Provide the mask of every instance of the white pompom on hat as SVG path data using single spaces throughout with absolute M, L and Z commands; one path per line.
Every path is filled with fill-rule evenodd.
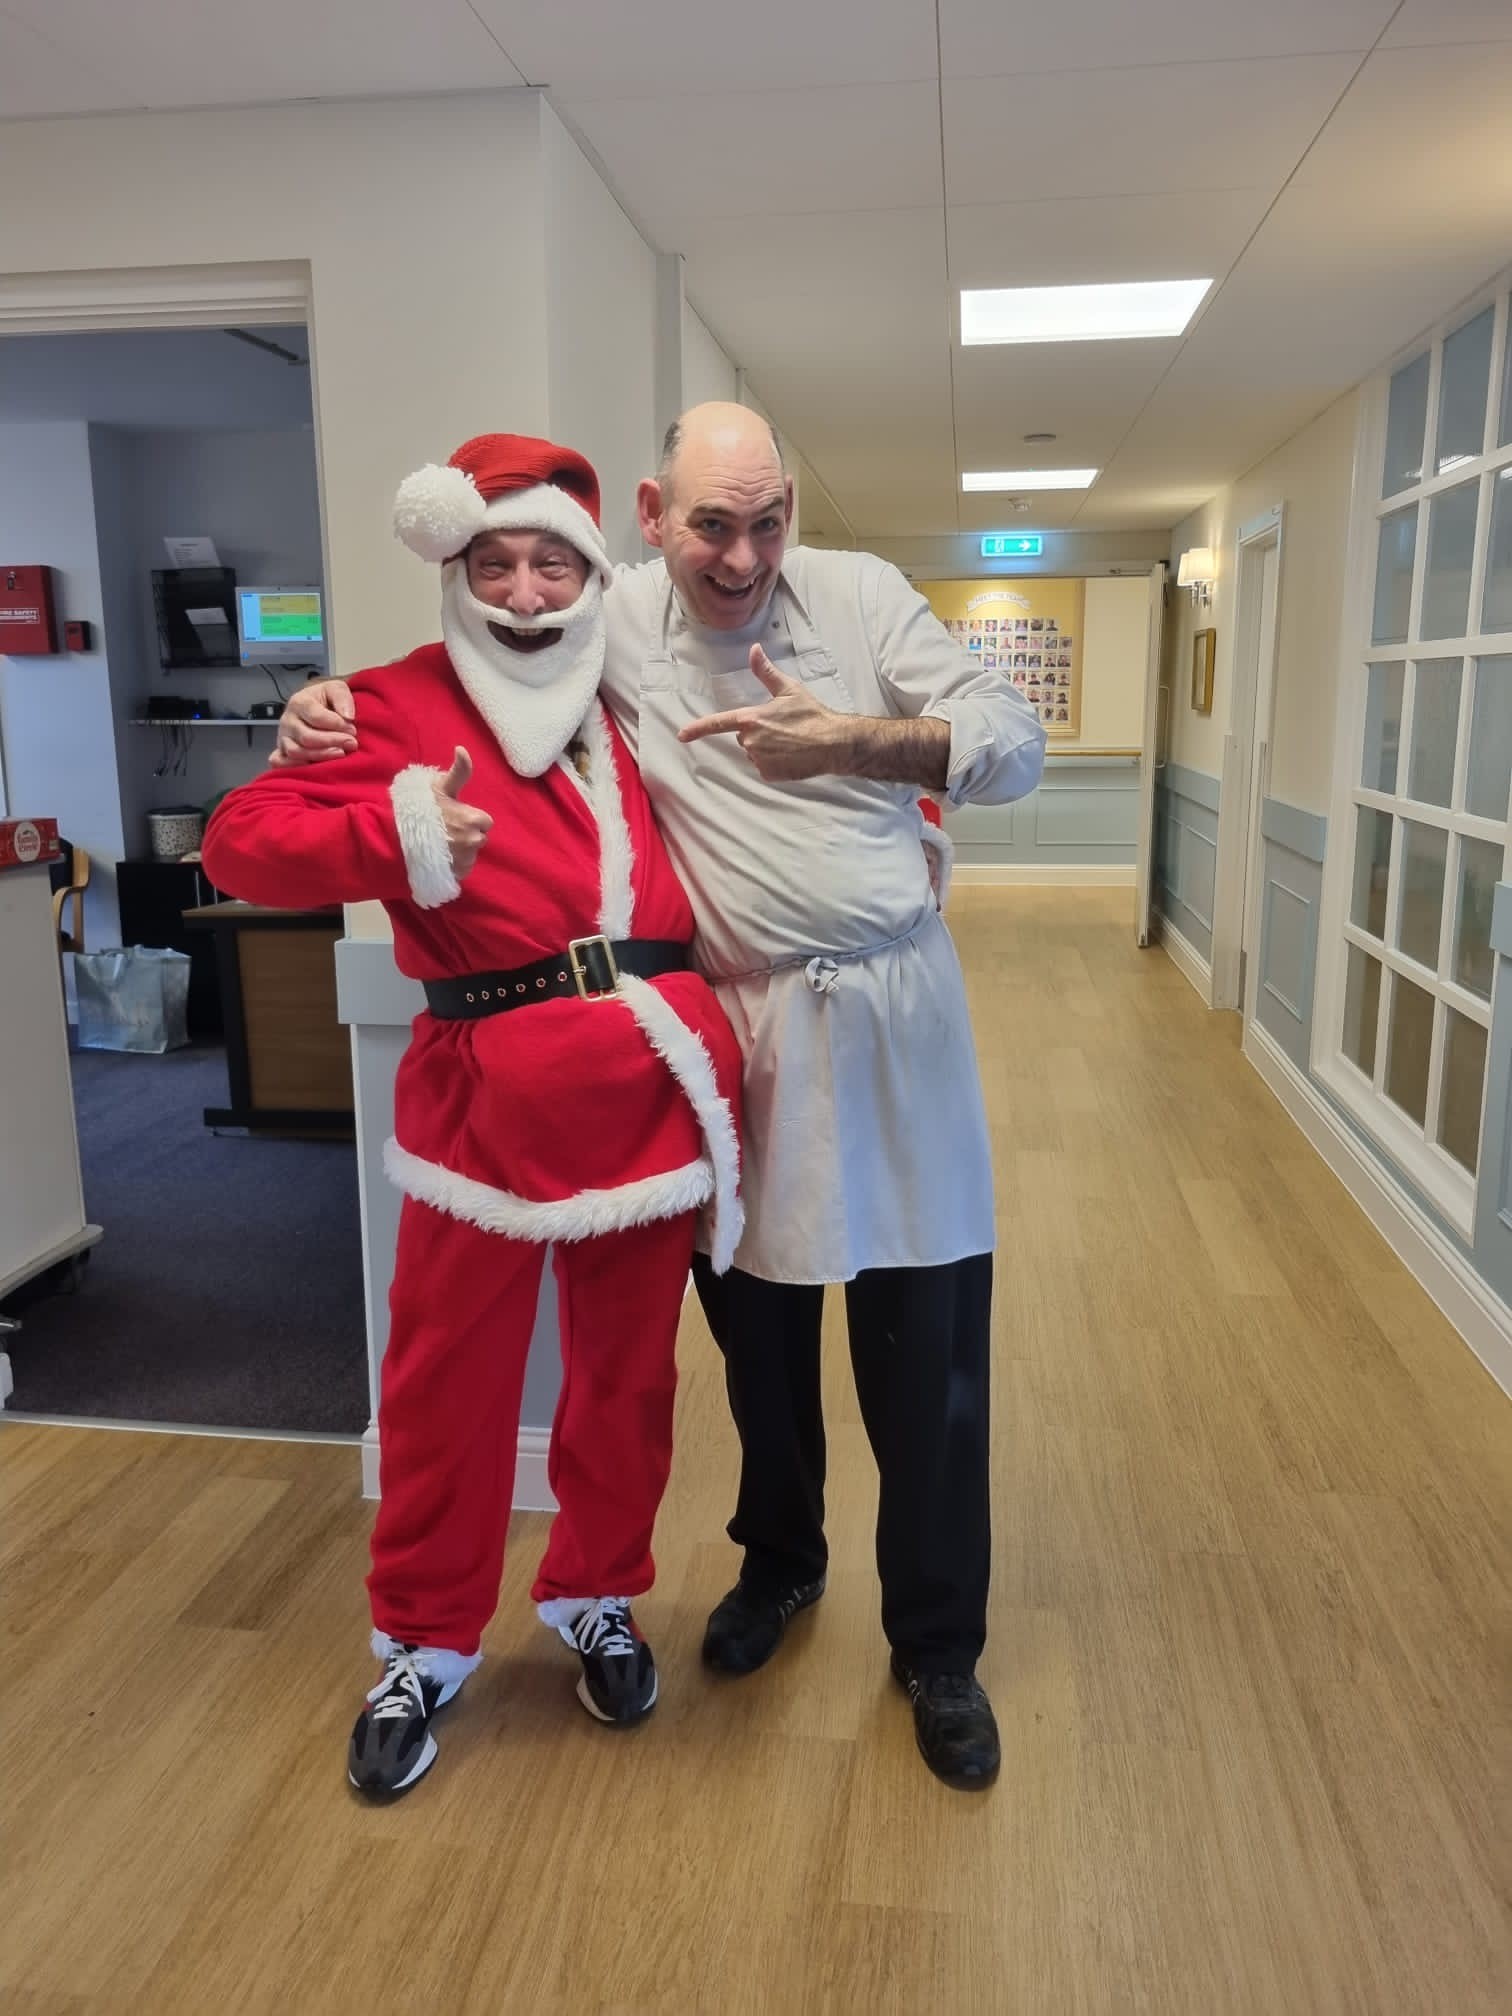
M 394 526 L 397 537 L 424 560 L 443 563 L 460 555 L 477 535 L 489 529 L 551 531 L 587 558 L 607 586 L 613 571 L 601 530 L 599 483 L 592 465 L 577 452 L 534 437 L 494 434 L 475 437 L 456 450 L 446 465 L 427 465 L 404 480 L 395 499 Z

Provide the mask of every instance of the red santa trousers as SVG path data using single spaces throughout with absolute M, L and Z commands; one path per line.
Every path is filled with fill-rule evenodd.
M 513 1491 L 520 1408 L 545 1246 L 501 1238 L 406 1198 L 402 1208 L 379 1412 L 381 1491 L 368 1581 L 374 1626 L 394 1640 L 474 1654 L 497 1602 Z M 533 1599 L 641 1594 L 655 1579 L 650 1540 L 671 1462 L 676 1333 L 691 1260 L 696 1214 L 689 1213 L 555 1248 L 563 1375 L 549 1451 L 549 1478 L 559 1506 L 532 1593 Z

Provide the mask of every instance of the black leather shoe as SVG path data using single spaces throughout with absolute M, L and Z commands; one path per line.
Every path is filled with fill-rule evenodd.
M 731 1675 L 746 1675 L 763 1665 L 774 1654 L 792 1617 L 817 1602 L 826 1588 L 823 1576 L 812 1583 L 768 1590 L 740 1581 L 729 1591 L 710 1615 L 701 1649 L 705 1664 Z
M 984 1690 L 969 1671 L 937 1674 L 916 1672 L 894 1652 L 890 1663 L 893 1676 L 908 1694 L 912 1703 L 918 1749 L 929 1767 L 944 1783 L 960 1789 L 982 1789 L 991 1783 L 999 1771 L 1001 1751 L 995 1716 Z

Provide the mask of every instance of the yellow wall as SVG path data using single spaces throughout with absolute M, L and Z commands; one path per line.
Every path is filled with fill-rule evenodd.
M 1276 682 L 1269 795 L 1324 815 L 1329 809 L 1349 512 L 1359 392 L 1357 387 L 1175 529 L 1170 550 L 1173 581 L 1182 551 L 1204 545 L 1213 548 L 1219 571 L 1210 609 L 1194 611 L 1185 591 L 1173 591 L 1166 629 L 1167 674 L 1172 683 L 1169 756 L 1178 763 L 1220 778 L 1232 696 L 1234 635 L 1235 541 L 1240 527 L 1278 503 L 1284 512 L 1277 637 Z M 1209 625 L 1217 630 L 1213 709 L 1207 717 L 1190 707 L 1193 633 Z
M 1012 577 L 996 580 L 977 578 L 918 582 L 918 587 L 944 622 L 1054 622 L 1057 638 L 1071 637 L 1070 658 L 1070 668 L 1056 667 L 1053 703 L 1042 664 L 1039 689 L 1041 713 L 1066 705 L 1069 721 L 1044 720 L 1055 749 L 1135 749 L 1141 740 L 1148 587 L 1143 578 Z M 1029 632 L 1021 644 L 1021 633 L 1013 632 L 1010 656 L 1029 655 L 1038 640 L 1042 659 L 1045 632 Z M 1031 668 L 1005 668 L 1027 697 L 1031 697 Z M 1004 633 L 977 632 L 982 657 L 1005 655 L 989 649 Z M 1063 670 L 1070 671 L 1071 687 L 1059 684 Z M 961 640 L 970 647 L 970 632 Z

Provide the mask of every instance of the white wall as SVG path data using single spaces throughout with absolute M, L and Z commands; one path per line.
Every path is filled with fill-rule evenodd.
M 655 468 L 659 446 L 655 426 L 656 259 L 551 108 L 542 104 L 542 165 L 546 186 L 546 290 L 550 336 L 547 359 L 551 437 L 579 450 L 593 462 L 600 478 L 603 526 L 611 558 L 632 563 L 647 556 L 636 520 L 636 485 Z M 515 430 L 517 422 L 507 414 L 482 424 Z
M 546 432 L 545 288 L 521 282 L 540 269 L 542 218 L 538 93 L 522 90 L 450 96 L 8 123 L 0 132 L 0 184 L 28 190 L 27 202 L 11 206 L 0 248 L 0 275 L 306 263 L 334 649 L 339 670 L 380 662 L 436 633 L 435 571 L 394 551 L 387 521 L 393 493 L 403 475 L 486 427 Z M 494 191 L 504 208 L 468 199 Z
M 131 528 L 137 507 L 135 470 L 129 435 L 122 429 L 92 425 L 87 429 L 93 490 L 104 643 L 108 669 L 108 692 L 121 837 L 118 859 L 147 852 L 147 837 L 142 819 L 149 801 L 147 785 L 159 746 L 156 733 L 131 727 L 131 717 L 140 712 L 139 584 Z M 99 949 L 100 941 L 89 937 L 89 949 Z M 67 974 L 72 995 L 72 971 Z M 173 802 L 166 796 L 154 802 Z
M 736 368 L 697 312 L 685 299 L 682 305 L 682 331 L 683 409 L 711 401 L 735 402 L 739 393 Z
M 91 948 L 120 942 L 113 865 L 122 853 L 115 745 L 97 546 L 88 430 L 84 422 L 45 422 L 30 424 L 0 423 L 0 558 L 53 567 L 58 620 L 82 618 L 94 625 L 95 649 L 88 653 L 0 660 L 0 738 L 12 815 L 57 817 L 61 834 L 98 857 L 84 909 L 86 937 Z
M 1191 768 L 1221 777 L 1233 686 L 1235 545 L 1238 528 L 1276 504 L 1285 506 L 1279 604 L 1275 704 L 1269 794 L 1304 809 L 1324 814 L 1329 810 L 1350 491 L 1359 393 L 1353 391 L 1185 521 L 1171 534 L 1171 569 L 1173 580 L 1182 551 L 1202 544 L 1212 547 L 1220 570 L 1210 609 L 1193 612 L 1188 594 L 1174 590 L 1167 625 L 1168 666 L 1173 680 L 1170 758 Z M 1192 634 L 1205 626 L 1217 629 L 1213 713 L 1201 717 L 1190 706 Z

